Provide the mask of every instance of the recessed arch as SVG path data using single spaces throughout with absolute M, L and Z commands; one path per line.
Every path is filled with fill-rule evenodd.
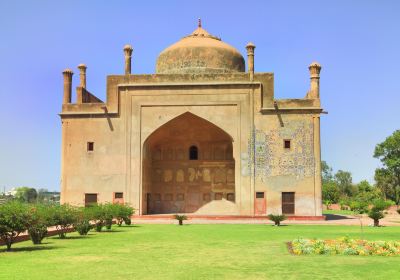
M 201 123 L 208 126 L 222 135 L 223 135 L 228 138 L 230 138 L 231 142 L 233 142 L 233 137 L 227 132 L 218 126 L 211 122 L 205 119 L 190 112 L 186 112 L 168 121 L 160 126 L 156 129 L 148 136 L 144 142 L 146 145 L 146 143 L 149 139 L 154 138 L 154 134 L 159 134 L 164 129 L 162 128 L 167 128 L 177 123 L 178 122 L 185 121 L 190 119 L 194 120 L 195 123 Z
M 233 156 L 232 137 L 226 132 L 211 122 L 189 112 L 186 112 L 163 124 L 147 137 L 143 145 L 143 174 L 142 178 L 143 210 L 144 214 L 177 213 L 194 213 L 203 206 L 216 200 L 224 200 L 230 203 L 234 203 L 235 184 L 234 179 L 235 162 Z

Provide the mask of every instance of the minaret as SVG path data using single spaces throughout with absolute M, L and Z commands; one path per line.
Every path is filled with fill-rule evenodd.
M 84 64 L 80 64 L 79 63 L 78 68 L 80 72 L 80 87 L 87 89 L 86 88 L 86 72 L 87 66 Z
M 319 99 L 320 97 L 320 91 L 319 84 L 320 76 L 321 66 L 318 62 L 314 62 L 309 65 L 310 77 L 310 90 L 308 96 L 312 99 Z
M 63 73 L 64 83 L 63 102 L 63 104 L 67 104 L 71 103 L 72 82 L 72 78 L 73 72 L 71 69 L 66 69 L 61 73 Z
M 254 53 L 255 45 L 251 42 L 249 42 L 246 46 L 248 61 L 248 69 L 250 81 L 253 81 L 254 79 Z
M 131 58 L 133 49 L 131 45 L 128 44 L 124 46 L 125 62 L 125 75 L 130 75 L 131 73 Z

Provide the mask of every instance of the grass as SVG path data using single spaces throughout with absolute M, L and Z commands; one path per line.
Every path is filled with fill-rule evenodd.
M 326 239 L 347 236 L 360 239 L 360 228 L 355 226 L 322 226 L 294 225 L 278 227 L 266 225 L 140 225 L 131 227 L 113 227 L 113 232 L 91 233 L 86 237 L 81 237 L 76 234 L 68 234 L 69 238 L 62 240 L 54 237 L 43 240 L 47 243 L 36 247 L 30 241 L 13 244 L 14 252 L 0 252 L 0 279 L 213 279 L 398 279 L 400 266 L 400 257 L 358 256 L 296 256 L 289 254 L 285 242 L 290 241 L 297 237 Z M 364 231 L 364 237 L 369 240 L 400 240 L 400 227 L 366 227 Z
M 328 214 L 345 215 L 354 215 L 355 213 L 353 211 L 349 210 L 325 210 L 324 209 L 323 214 Z

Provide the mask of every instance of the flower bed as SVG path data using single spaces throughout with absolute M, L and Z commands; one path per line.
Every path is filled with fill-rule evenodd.
M 390 256 L 400 255 L 400 241 L 372 241 L 353 239 L 352 239 L 346 237 L 332 240 L 308 239 L 296 239 L 289 243 L 289 246 L 293 254 L 298 255 L 318 254 L 325 255 L 367 255 Z

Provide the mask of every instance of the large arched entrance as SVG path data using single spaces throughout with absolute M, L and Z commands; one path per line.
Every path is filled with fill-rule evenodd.
M 143 214 L 180 213 L 193 213 L 216 200 L 224 200 L 231 203 L 235 202 L 235 162 L 233 157 L 232 138 L 223 130 L 208 121 L 193 114 L 187 112 L 166 123 L 151 134 L 144 143 L 143 156 Z

